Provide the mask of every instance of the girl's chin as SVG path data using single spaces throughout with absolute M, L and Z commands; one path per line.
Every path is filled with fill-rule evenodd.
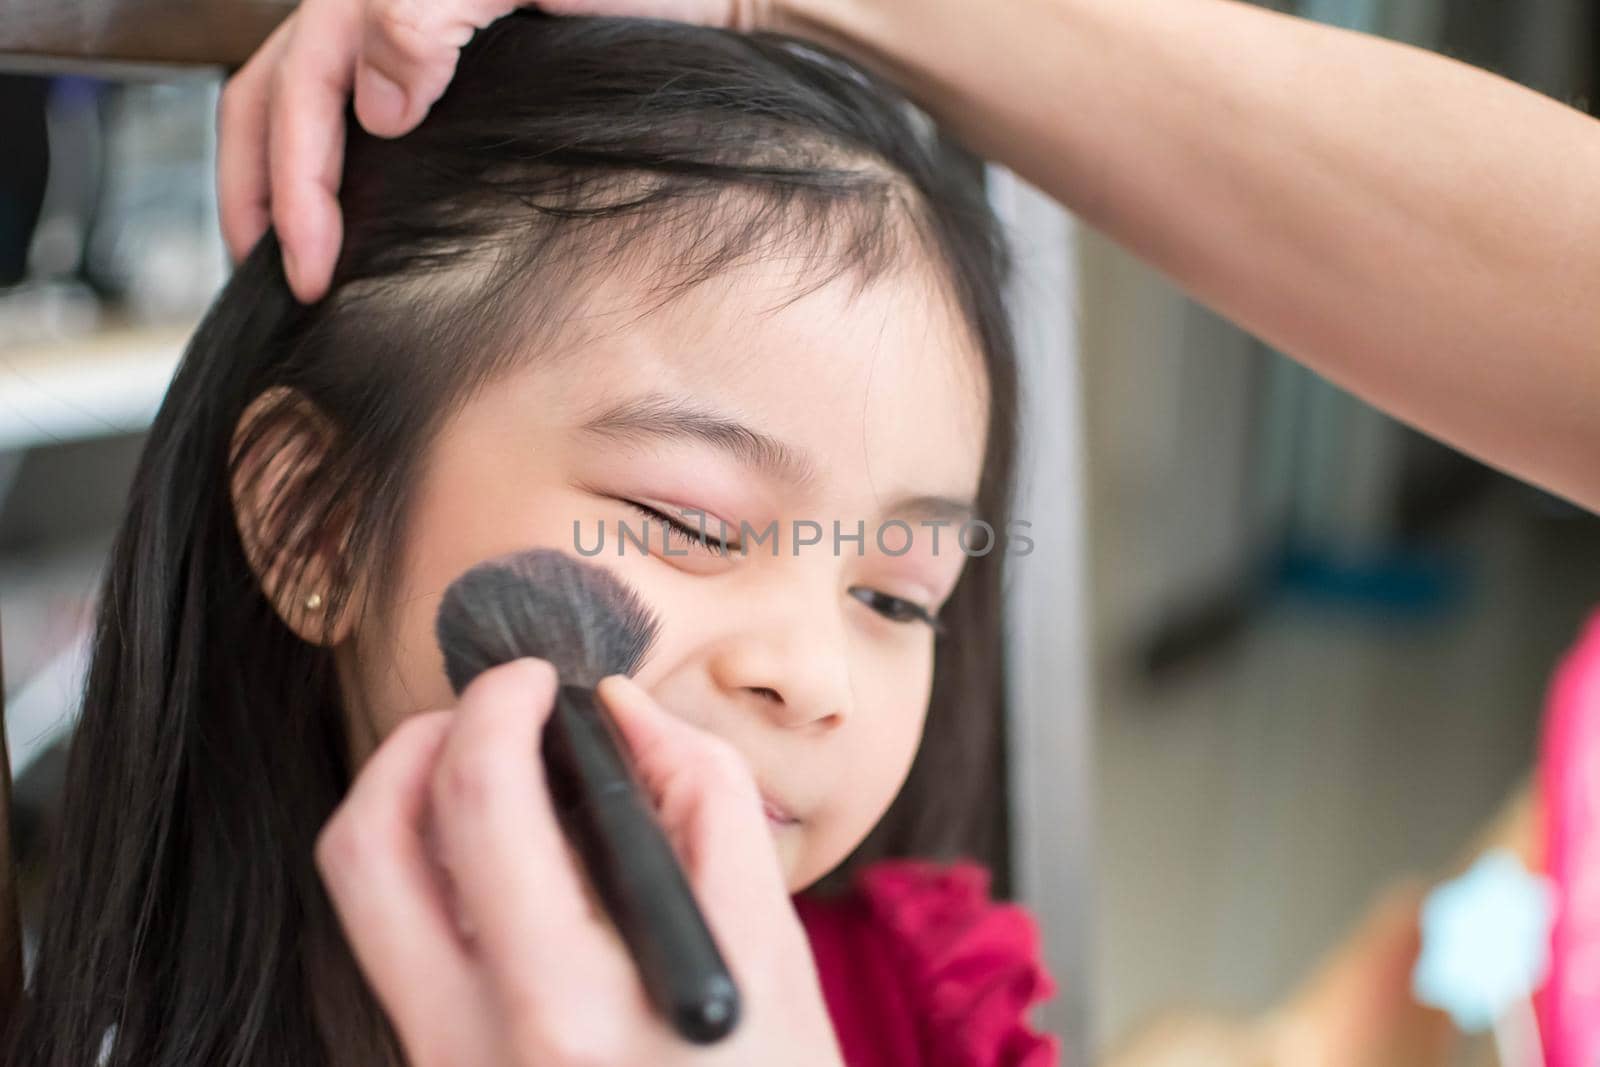
M 801 854 L 801 842 L 793 826 L 776 826 L 769 824 L 776 854 L 785 879 L 785 883 L 791 893 L 798 893 L 815 879 L 806 876 Z

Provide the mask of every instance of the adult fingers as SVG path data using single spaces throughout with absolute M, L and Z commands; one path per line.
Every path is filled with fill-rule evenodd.
M 598 1024 L 636 982 L 618 937 L 589 904 L 581 874 L 568 849 L 550 799 L 539 746 L 554 700 L 558 678 L 549 663 L 527 658 L 486 671 L 461 694 L 455 724 L 434 776 L 432 802 L 439 849 L 475 935 L 475 950 L 498 988 L 507 1017 L 527 1027 L 531 1038 L 543 1042 L 576 1022 L 561 1023 L 562 1012 L 585 1014 Z
M 221 229 L 228 249 L 236 262 L 245 256 L 270 224 L 270 196 L 267 159 L 268 121 L 271 88 L 275 70 L 291 32 L 296 13 L 291 13 L 273 32 L 248 61 L 226 84 L 220 96 L 218 111 L 218 160 L 217 189 Z
M 450 712 L 415 716 L 399 726 L 369 759 L 350 792 L 318 837 L 315 859 L 354 954 L 415 1064 L 491 1064 L 490 1029 L 483 1020 L 481 987 L 455 931 L 438 872 L 426 846 L 423 829 L 431 775 L 450 728 Z
M 745 31 L 768 28 L 773 24 L 773 0 L 540 0 L 538 6 L 549 13 L 563 15 L 618 16 L 667 19 Z
M 690 724 L 661 708 L 636 682 L 618 674 L 603 680 L 596 690 L 628 744 L 643 785 L 652 793 L 662 820 L 682 848 L 691 878 L 708 911 L 729 914 L 745 909 L 752 897 L 786 904 L 788 895 L 783 871 L 757 785 L 745 760 L 731 744 Z
M 351 89 L 360 31 L 360 6 L 353 0 L 304 0 L 274 70 L 268 121 L 268 158 L 272 221 L 285 252 L 285 268 L 292 291 L 304 302 L 313 302 L 327 291 L 342 238 L 342 222 L 337 198 L 345 141 L 344 111 Z
M 420 0 L 370 0 L 363 19 L 361 50 L 355 77 L 355 112 L 363 127 L 377 136 L 399 136 L 414 127 L 442 94 L 452 78 L 460 51 L 476 31 L 521 5 L 515 0 L 454 0 L 448 3 L 427 3 Z

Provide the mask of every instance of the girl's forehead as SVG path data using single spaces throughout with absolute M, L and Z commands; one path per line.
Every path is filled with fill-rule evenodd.
M 550 359 L 535 360 L 534 368 L 559 398 L 557 417 L 575 426 L 635 401 L 635 414 L 671 404 L 725 415 L 799 451 L 843 493 L 861 489 L 895 492 L 907 484 L 936 495 L 972 497 L 981 474 L 988 413 L 987 373 L 971 330 L 944 292 L 919 269 L 906 268 L 863 283 L 851 276 L 798 283 L 793 265 L 771 261 L 728 271 L 641 315 L 639 292 L 617 282 L 600 280 Z

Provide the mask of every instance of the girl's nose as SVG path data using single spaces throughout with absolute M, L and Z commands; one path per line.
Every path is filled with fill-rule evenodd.
M 728 635 L 711 659 L 711 672 L 718 688 L 769 717 L 773 723 L 787 729 L 831 730 L 843 723 L 852 714 L 853 696 L 848 649 L 839 619 L 799 618 L 797 612 L 781 617 L 771 615 L 752 626 L 747 616 L 738 632 Z

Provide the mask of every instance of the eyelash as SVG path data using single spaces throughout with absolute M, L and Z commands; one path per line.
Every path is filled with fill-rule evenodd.
M 946 634 L 947 627 L 936 615 L 915 602 L 870 589 L 852 588 L 851 594 L 873 611 L 892 622 L 903 624 L 917 621 L 928 626 L 938 635 Z M 647 519 L 661 521 L 670 540 L 676 534 L 688 547 L 699 546 L 718 556 L 727 556 L 740 549 L 740 544 L 722 541 L 685 524 L 656 509 L 632 500 L 623 500 L 625 504 L 641 514 Z
M 645 516 L 647 520 L 655 520 L 661 522 L 666 529 L 669 539 L 676 535 L 689 547 L 700 546 L 719 556 L 726 556 L 733 551 L 740 549 L 739 543 L 725 542 L 710 535 L 709 530 L 712 524 L 709 520 L 705 523 L 707 529 L 704 533 L 698 528 L 689 526 L 656 509 L 631 500 L 625 500 L 627 505 Z
M 875 612 L 895 623 L 921 622 L 931 628 L 937 636 L 946 633 L 946 626 L 938 617 L 920 605 L 908 600 L 869 589 L 853 588 L 850 593 Z

